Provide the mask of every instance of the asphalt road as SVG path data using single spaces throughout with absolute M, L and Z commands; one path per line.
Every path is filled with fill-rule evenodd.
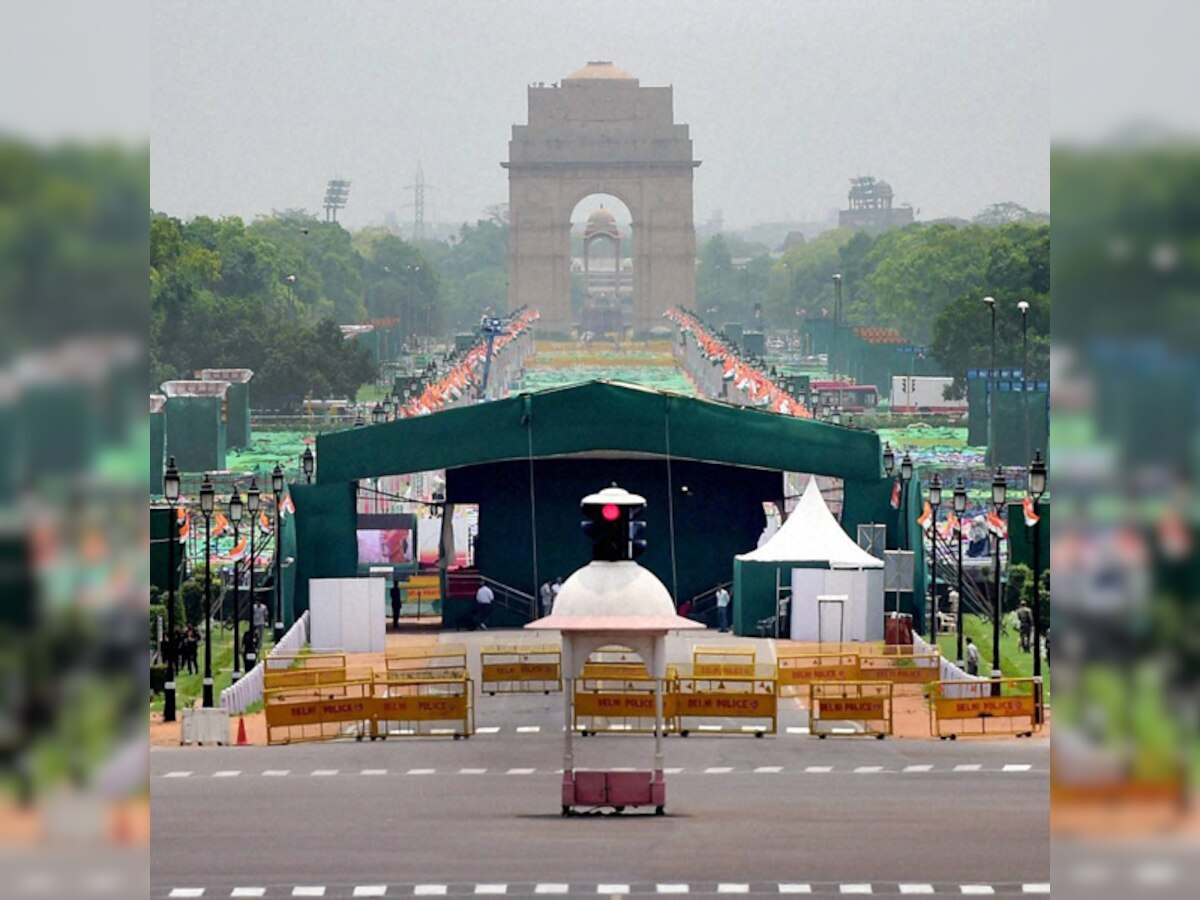
M 567 889 L 573 894 L 745 893 L 776 896 L 793 888 L 831 897 L 851 893 L 1025 893 L 1047 887 L 1050 877 L 1048 740 L 1016 740 L 941 742 L 889 740 L 694 735 L 667 739 L 667 816 L 560 816 L 561 732 L 538 710 L 539 731 L 518 733 L 511 715 L 502 731 L 462 741 L 421 738 L 257 748 L 156 749 L 152 754 L 151 897 L 466 895 L 500 891 L 516 897 Z M 577 741 L 577 767 L 651 767 L 652 742 L 646 737 L 603 736 Z M 528 701 L 513 700 L 514 714 Z

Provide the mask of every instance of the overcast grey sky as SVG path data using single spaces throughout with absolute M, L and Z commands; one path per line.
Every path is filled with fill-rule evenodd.
M 695 214 L 700 223 L 720 208 L 728 228 L 778 220 L 819 218 L 844 204 L 849 177 L 866 173 L 884 178 L 925 217 L 970 216 L 992 202 L 1011 200 L 1039 210 L 1049 206 L 1049 4 L 1043 0 L 879 2 L 775 0 L 687 0 L 683 2 L 539 0 L 424 0 L 333 2 L 318 0 L 155 3 L 152 24 L 152 202 L 155 209 L 186 217 L 202 213 L 252 216 L 291 206 L 318 212 L 325 181 L 338 175 L 354 182 L 342 221 L 353 227 L 380 220 L 389 208 L 408 220 L 412 177 L 420 161 L 428 184 L 426 219 L 457 222 L 480 218 L 487 206 L 508 200 L 504 160 L 512 124 L 526 122 L 526 84 L 558 81 L 590 59 L 609 59 L 650 85 L 674 85 L 676 121 L 689 124 L 697 158 Z

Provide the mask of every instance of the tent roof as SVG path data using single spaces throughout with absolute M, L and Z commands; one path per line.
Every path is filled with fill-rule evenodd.
M 324 483 L 531 458 L 633 456 L 680 459 L 783 471 L 808 472 L 854 480 L 877 481 L 882 478 L 879 438 L 876 433 L 720 403 L 613 381 L 599 380 L 378 424 L 325 434 L 317 437 L 317 480 Z
M 798 505 L 779 530 L 762 546 L 753 551 L 736 556 L 738 560 L 754 562 L 778 562 L 785 563 L 826 562 L 832 568 L 884 568 L 884 563 L 870 554 L 849 537 L 828 509 L 815 480 L 811 479 Z

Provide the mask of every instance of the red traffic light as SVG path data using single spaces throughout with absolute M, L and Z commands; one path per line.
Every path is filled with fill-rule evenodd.
M 616 521 L 620 518 L 621 512 L 620 507 L 616 504 L 609 503 L 603 505 L 601 509 L 601 514 L 603 519 L 610 522 Z

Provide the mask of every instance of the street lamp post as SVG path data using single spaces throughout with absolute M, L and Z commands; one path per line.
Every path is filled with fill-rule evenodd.
M 211 517 L 213 512 L 215 495 L 213 484 L 206 473 L 199 492 L 200 507 L 205 520 L 205 584 L 204 588 L 205 604 L 205 649 L 204 672 L 202 686 L 202 705 L 206 708 L 214 707 L 211 644 Z
M 1041 642 L 1042 627 L 1041 614 L 1041 592 L 1040 583 L 1041 569 L 1040 546 L 1040 513 L 1033 527 L 1033 654 L 1033 677 L 1040 677 L 1042 673 Z M 1047 467 L 1039 449 L 1029 467 L 1028 491 L 1033 503 L 1035 512 L 1046 490 L 1047 482 Z
M 239 664 L 239 620 L 241 612 L 240 595 L 239 559 L 235 558 L 233 573 L 233 662 L 231 683 L 236 683 L 240 678 L 242 673 Z M 240 544 L 240 525 L 243 517 L 244 505 L 236 484 L 228 504 L 229 512 L 229 520 L 232 525 L 234 534 L 234 545 L 235 551 Z
M 994 450 L 995 393 L 997 389 L 996 378 L 996 299 L 990 296 L 984 296 L 983 301 L 990 308 L 991 324 L 991 340 L 990 365 L 987 386 L 987 447 L 989 460 L 991 460 Z
M 371 420 L 372 424 L 380 424 L 384 422 L 386 418 L 386 413 L 381 402 L 376 402 L 376 403 L 371 412 Z
M 259 525 L 259 517 L 261 506 L 261 492 L 256 483 L 256 479 L 252 477 L 246 498 L 246 508 L 250 516 L 250 537 L 249 580 L 248 578 L 250 616 L 247 628 L 254 627 L 254 609 L 256 597 L 255 582 L 256 551 L 255 544 L 256 535 Z M 241 653 L 241 648 L 235 646 L 235 653 Z
M 176 662 L 180 649 L 176 635 L 175 606 L 175 592 L 176 570 L 174 552 L 177 539 L 177 528 L 176 507 L 180 493 L 180 477 L 173 455 L 169 460 L 164 476 L 163 493 L 169 507 L 168 546 L 168 590 L 167 633 L 169 652 L 167 656 L 167 668 L 164 689 L 164 722 L 172 722 L 176 721 Z
M 840 329 L 842 285 L 842 275 L 838 273 L 832 276 L 835 289 L 834 339 L 833 344 L 835 353 L 840 353 L 841 348 Z M 837 406 L 842 406 L 843 397 L 840 380 L 838 380 L 838 367 L 836 363 L 841 363 L 841 358 L 831 354 L 831 363 L 834 379 L 838 381 Z
M 931 533 L 932 559 L 931 576 L 929 638 L 930 646 L 937 647 L 937 578 L 938 552 L 937 513 L 942 500 L 942 484 L 939 474 L 935 473 L 930 481 L 929 490 L 929 502 L 932 510 Z
M 1002 608 L 1001 585 L 1001 548 L 1002 536 L 997 528 L 994 534 L 995 556 L 993 576 L 994 593 L 993 602 L 993 617 L 992 678 L 997 679 L 1001 678 L 1000 659 L 1000 641 Z M 997 466 L 992 485 L 992 505 L 998 518 L 1006 503 L 1007 483 L 1001 467 Z M 999 694 L 999 681 L 993 685 L 993 695 Z
M 282 564 L 281 537 L 281 505 L 284 486 L 284 476 L 280 465 L 276 464 L 273 470 L 271 478 L 272 489 L 275 499 L 275 560 L 273 636 L 273 641 L 277 643 L 283 636 L 282 594 L 281 572 Z
M 315 456 L 312 451 L 311 447 L 306 447 L 301 458 L 302 469 L 306 479 L 306 484 L 311 484 L 313 475 L 315 470 Z
M 958 601 L 956 611 L 957 650 L 956 661 L 959 668 L 963 668 L 964 656 L 963 615 L 963 571 L 962 548 L 962 520 L 966 510 L 967 495 L 963 478 L 959 477 L 956 482 L 953 493 L 953 508 L 957 522 L 957 527 L 955 532 L 957 547 L 957 583 Z
M 906 484 L 912 480 L 914 472 L 914 466 L 909 452 L 906 451 L 901 461 L 900 470 L 901 492 L 901 521 L 905 527 L 905 536 L 907 540 L 907 522 L 906 517 L 907 511 Z
M 1024 449 L 1025 457 L 1029 459 L 1030 449 L 1030 426 L 1028 404 L 1028 338 L 1027 334 L 1029 303 L 1025 300 L 1021 300 L 1018 304 L 1022 319 L 1022 404 L 1024 435 Z

